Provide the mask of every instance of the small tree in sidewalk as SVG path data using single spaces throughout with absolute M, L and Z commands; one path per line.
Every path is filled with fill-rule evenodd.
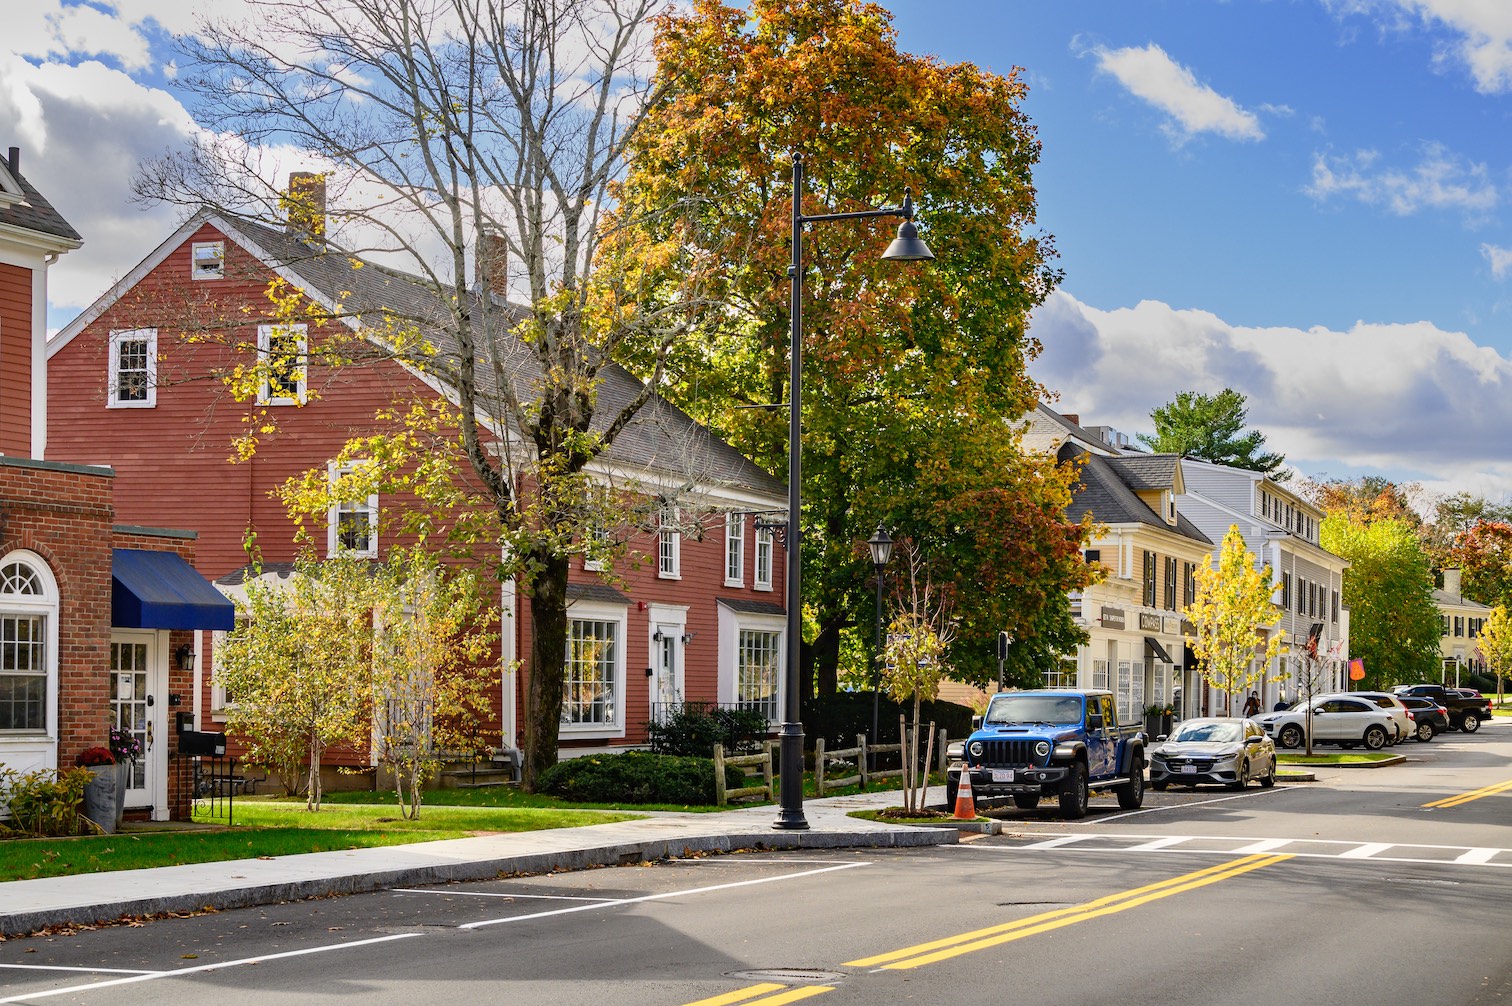
M 1272 630 L 1283 615 L 1272 601 L 1271 568 L 1267 565 L 1258 568 L 1237 525 L 1231 525 L 1221 544 L 1216 564 L 1212 553 L 1197 567 L 1195 601 L 1182 612 L 1194 625 L 1194 634 L 1185 638 L 1198 660 L 1198 672 L 1211 686 L 1226 693 L 1229 712 L 1233 715 L 1235 696 L 1261 681 L 1266 666 L 1280 653 L 1285 633 Z
M 932 584 L 927 567 L 912 542 L 899 543 L 907 561 L 907 589 L 900 612 L 890 620 L 884 654 L 883 685 L 890 697 L 899 702 L 912 701 L 912 726 L 900 739 L 903 770 L 905 813 L 916 814 L 923 808 L 927 791 L 928 768 L 933 759 L 934 725 L 931 721 L 921 772 L 919 750 L 921 702 L 934 700 L 949 669 L 942 659 L 956 632 L 948 597 Z
M 1477 648 L 1488 669 L 1495 675 L 1498 707 L 1505 702 L 1504 679 L 1512 668 L 1512 619 L 1504 605 L 1497 605 L 1482 625 L 1478 634 Z

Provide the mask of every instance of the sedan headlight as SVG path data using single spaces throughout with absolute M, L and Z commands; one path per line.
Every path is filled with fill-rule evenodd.
M 972 741 L 969 746 L 969 750 L 972 757 L 979 758 L 983 755 L 984 750 L 984 746 L 981 741 Z

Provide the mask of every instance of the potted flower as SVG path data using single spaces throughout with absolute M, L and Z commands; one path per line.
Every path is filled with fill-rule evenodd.
M 1145 707 L 1144 712 L 1146 733 L 1152 738 L 1170 735 L 1173 725 L 1174 709 L 1170 704 L 1152 703 Z
M 123 793 L 117 771 L 117 760 L 109 747 L 93 746 L 82 751 L 75 759 L 75 765 L 89 770 L 93 776 L 85 787 L 83 809 L 84 816 L 106 833 L 113 833 L 117 827 Z
M 121 727 L 113 726 L 109 732 L 109 747 L 116 760 L 117 787 L 120 795 L 117 805 L 116 827 L 119 828 L 123 819 L 127 792 L 130 787 L 134 765 L 143 755 L 141 742 L 135 734 Z

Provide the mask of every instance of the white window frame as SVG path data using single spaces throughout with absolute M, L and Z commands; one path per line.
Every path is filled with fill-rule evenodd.
M 565 738 L 606 739 L 624 737 L 626 730 L 626 675 L 628 612 L 627 606 L 604 602 L 577 600 L 568 604 L 569 640 L 572 621 L 581 620 L 610 622 L 615 624 L 615 641 L 613 667 L 613 719 L 606 723 L 577 724 L 564 722 L 559 725 L 559 735 Z
M 299 361 L 296 393 L 294 397 L 282 396 L 274 397 L 268 373 L 264 373 L 260 383 L 257 404 L 262 405 L 304 405 L 307 400 L 308 372 L 309 367 L 307 326 L 301 322 L 296 324 L 260 325 L 258 329 L 258 352 L 259 364 L 265 365 L 271 354 L 275 332 L 286 332 L 297 336 L 298 342 L 297 355 Z
M 609 529 L 595 525 L 588 528 L 587 535 L 601 543 L 607 542 L 610 538 Z M 602 571 L 606 568 L 603 560 L 595 559 L 585 556 L 582 563 L 582 568 L 586 571 L 592 571 L 597 572 Z
M 724 559 L 725 567 L 724 582 L 726 586 L 739 587 L 744 586 L 745 530 L 745 513 L 738 511 L 728 511 L 725 516 L 725 546 Z
M 209 714 L 214 719 L 223 720 L 230 706 L 226 699 L 226 689 L 220 682 L 221 656 L 225 642 L 230 633 L 225 630 L 211 630 L 211 690 Z
M 112 330 L 109 335 L 107 408 L 155 408 L 157 348 L 157 329 L 153 328 Z M 120 357 L 123 343 L 146 341 L 146 355 L 144 373 L 146 383 L 145 398 L 138 400 L 121 399 L 119 395 Z
M 658 509 L 657 576 L 662 579 L 680 579 L 680 552 L 681 534 L 679 528 L 679 510 L 674 504 L 664 503 Z
M 25 618 L 38 617 L 42 622 L 42 671 L 24 676 L 42 677 L 44 690 L 42 727 L 27 729 L 7 729 L 0 732 L 0 763 L 23 772 L 35 767 L 56 767 L 56 744 L 58 732 L 58 620 L 59 594 L 56 581 L 47 563 L 36 553 L 23 549 L 10 552 L 0 558 L 0 570 L 18 562 L 33 574 L 38 588 L 38 593 L 0 593 L 0 614 Z
M 379 496 L 375 493 L 368 495 L 362 503 L 354 501 L 333 503 L 328 512 L 327 556 L 332 557 L 339 555 L 358 557 L 373 558 L 378 557 L 378 530 Z M 349 549 L 341 547 L 339 540 L 340 515 L 344 513 L 365 513 L 368 518 L 369 532 L 367 546 L 362 549 Z M 365 460 L 344 463 L 328 462 L 328 483 L 333 487 L 343 478 L 356 472 L 368 464 Z
M 754 589 L 764 591 L 771 591 L 773 587 L 773 573 L 775 557 L 775 536 L 772 528 L 758 528 L 755 533 L 753 569 Z
M 783 714 L 782 700 L 786 693 L 787 660 L 786 619 L 783 615 L 739 612 L 723 604 L 718 604 L 719 642 L 718 665 L 719 678 L 718 701 L 723 705 L 732 705 L 740 700 L 739 689 L 740 630 L 749 630 L 776 633 L 777 660 L 776 703 L 776 717 L 768 723 L 779 723 Z
M 224 278 L 225 241 L 211 241 L 209 242 L 194 242 L 191 246 L 191 279 L 196 281 L 219 280 Z

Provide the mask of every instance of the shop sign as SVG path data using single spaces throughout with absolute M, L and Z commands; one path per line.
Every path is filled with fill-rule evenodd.
M 1121 609 L 1103 606 L 1100 610 L 1100 623 L 1104 628 L 1125 629 L 1125 612 Z

